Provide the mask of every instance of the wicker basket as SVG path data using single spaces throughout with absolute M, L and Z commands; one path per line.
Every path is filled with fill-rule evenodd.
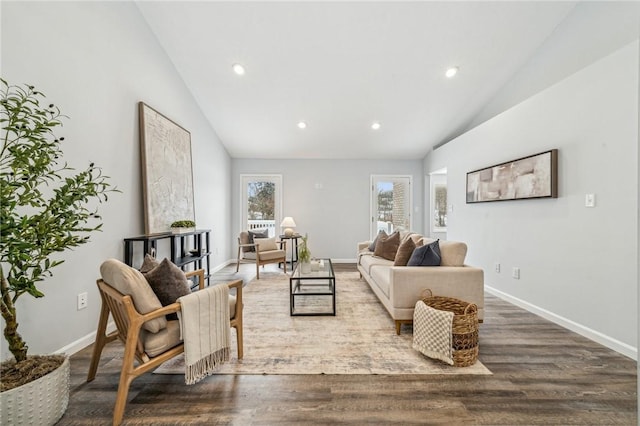
M 431 290 L 427 289 L 423 294 L 422 301 L 428 306 L 435 309 L 445 311 L 449 311 L 454 313 L 452 328 L 453 360 L 456 367 L 466 367 L 474 364 L 477 360 L 479 350 L 478 337 L 478 328 L 477 305 L 454 298 L 439 296 L 433 296 Z

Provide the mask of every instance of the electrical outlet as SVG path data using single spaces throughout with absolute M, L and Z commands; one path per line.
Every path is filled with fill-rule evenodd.
M 495 271 L 496 273 L 500 273 L 501 269 L 501 267 L 500 263 L 495 263 Z
M 81 310 L 86 308 L 88 303 L 88 294 L 85 292 L 77 295 L 77 310 Z
M 585 197 L 585 207 L 595 207 L 595 194 L 586 194 Z
M 515 279 L 519 279 L 520 277 L 520 269 L 517 267 L 513 267 L 512 272 L 512 277 Z

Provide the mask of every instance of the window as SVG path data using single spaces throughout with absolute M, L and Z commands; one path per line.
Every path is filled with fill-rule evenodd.
M 270 238 L 276 235 L 277 227 L 281 221 L 281 199 L 282 177 L 279 175 L 241 175 L 241 193 L 242 207 L 241 230 L 264 229 L 268 229 Z
M 411 230 L 411 219 L 412 203 L 411 176 L 372 175 L 371 178 L 371 236 L 374 238 L 381 229 L 389 234 L 397 230 Z
M 446 172 L 431 173 L 430 178 L 431 186 L 431 232 L 438 233 L 447 232 L 447 212 L 448 208 L 447 199 L 447 177 Z

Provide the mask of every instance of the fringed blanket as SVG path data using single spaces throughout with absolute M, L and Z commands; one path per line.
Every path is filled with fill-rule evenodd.
M 185 381 L 187 385 L 194 384 L 213 373 L 219 365 L 229 360 L 230 356 L 230 328 L 229 305 L 229 289 L 227 285 L 215 285 L 179 298 L 178 301 L 181 305 L 181 311 L 179 315 L 181 333 L 184 343 L 185 369 Z
M 454 364 L 453 358 L 452 337 L 452 328 L 454 313 L 449 311 L 443 311 L 432 308 L 420 300 L 415 305 L 413 325 L 413 348 L 430 358 L 437 359 L 445 362 L 450 365 Z

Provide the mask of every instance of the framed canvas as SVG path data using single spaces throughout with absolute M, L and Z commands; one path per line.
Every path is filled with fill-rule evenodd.
M 190 132 L 144 103 L 139 101 L 139 118 L 145 225 L 145 234 L 152 234 L 170 231 L 170 224 L 178 220 L 195 220 L 191 147 L 191 139 Z
M 557 198 L 558 194 L 557 171 L 558 167 L 557 148 L 547 151 L 467 173 L 466 188 L 466 202 L 471 203 L 539 198 Z

